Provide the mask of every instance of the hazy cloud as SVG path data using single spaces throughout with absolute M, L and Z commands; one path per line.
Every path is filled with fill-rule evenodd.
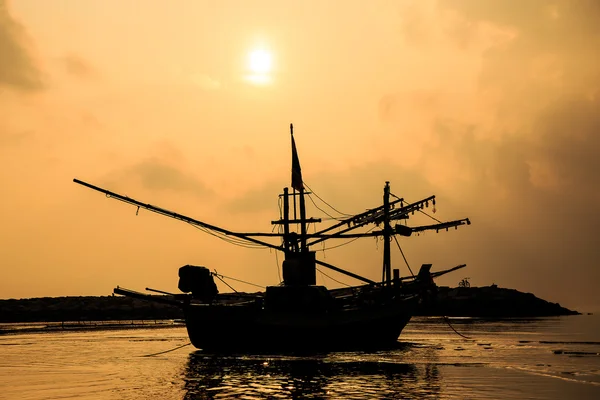
M 338 217 L 343 214 L 358 213 L 370 208 L 379 206 L 382 200 L 383 187 L 386 181 L 391 181 L 392 192 L 399 196 L 406 196 L 407 201 L 414 201 L 431 195 L 432 186 L 411 171 L 386 162 L 379 162 L 352 167 L 339 171 L 321 171 L 317 173 L 310 173 L 317 168 L 307 166 L 304 177 L 304 181 L 311 195 L 306 200 L 306 209 L 311 211 L 311 216 L 327 218 L 326 212 L 332 216 Z M 272 181 L 264 185 L 249 191 L 227 203 L 227 211 L 238 212 L 270 212 L 272 216 L 277 209 L 277 195 L 283 193 L 283 187 L 290 184 L 288 182 Z
M 590 100 L 582 97 L 573 99 L 565 99 L 554 104 L 541 113 L 535 127 L 539 131 L 540 141 L 533 158 L 553 179 L 552 186 L 572 193 L 577 192 L 582 196 L 594 195 L 596 199 L 600 199 L 600 188 L 598 184 L 598 171 L 600 171 L 600 119 L 600 100 Z
M 274 211 L 276 210 L 277 204 L 277 194 L 282 193 L 282 186 L 281 182 L 269 182 L 267 184 L 249 191 L 223 205 L 228 212 L 241 213 L 252 213 L 270 211 L 275 215 Z
M 211 196 L 212 192 L 205 184 L 189 173 L 184 172 L 184 168 L 179 167 L 170 162 L 157 158 L 148 158 L 140 162 L 129 167 L 111 173 L 106 179 L 107 185 L 121 191 L 129 189 L 134 185 L 140 185 L 145 189 L 149 191 L 160 192 L 173 192 L 181 194 L 189 194 L 194 196 L 203 197 Z
M 464 244 L 457 244 L 455 250 L 463 253 L 476 269 L 471 274 L 483 279 L 501 275 L 504 285 L 537 287 L 538 294 L 550 298 L 558 293 L 573 304 L 580 304 L 596 293 L 592 281 L 600 276 L 594 267 L 600 254 L 594 241 L 600 215 L 594 208 L 600 196 L 597 173 L 600 169 L 600 73 L 600 3 L 596 1 L 573 1 L 485 2 L 474 0 L 450 0 L 436 3 L 438 7 L 433 11 L 430 4 L 413 3 L 416 9 L 402 16 L 402 31 L 407 43 L 425 53 L 440 54 L 450 46 L 455 46 L 453 57 L 477 59 L 475 75 L 468 78 L 476 84 L 470 87 L 458 81 L 465 73 L 459 69 L 448 68 L 447 82 L 435 82 L 431 98 L 426 91 L 412 88 L 382 94 L 379 104 L 379 117 L 389 125 L 393 125 L 420 156 L 414 165 L 435 188 L 437 194 L 454 200 L 455 206 L 466 208 L 475 223 L 465 231 L 478 232 Z M 541 272 L 546 276 L 575 276 L 568 284 L 560 280 L 539 282 Z M 469 107 L 455 107 L 460 102 L 468 103 Z M 422 146 L 413 147 L 421 139 Z M 585 275 L 591 279 L 577 279 Z
M 522 4 L 507 2 L 484 2 L 465 0 L 452 0 L 440 3 L 459 12 L 474 23 L 487 22 L 514 29 L 517 33 L 513 39 L 484 53 L 480 77 L 480 97 L 485 100 L 490 87 L 495 98 L 481 111 L 497 121 L 490 129 L 473 121 L 474 129 L 482 137 L 494 138 L 487 142 L 473 143 L 471 148 L 451 147 L 464 158 L 483 152 L 490 152 L 489 146 L 496 146 L 497 162 L 494 177 L 499 180 L 504 176 L 516 195 L 521 194 L 526 183 L 539 187 L 576 191 L 586 195 L 593 186 L 595 172 L 600 166 L 600 160 L 595 156 L 600 149 L 600 106 L 598 98 L 600 94 L 600 59 L 597 55 L 600 44 L 600 3 L 593 1 L 533 1 Z M 474 168 L 480 171 L 484 164 Z
M 504 95 L 521 95 L 505 99 L 516 103 L 529 102 L 539 104 L 540 100 L 530 96 L 539 96 L 543 94 L 563 95 L 575 92 L 592 92 L 597 94 L 600 87 L 600 58 L 597 50 L 600 46 L 600 3 L 594 0 L 559 0 L 552 2 L 536 0 L 521 4 L 510 2 L 481 2 L 470 0 L 450 0 L 441 4 L 458 12 L 475 23 L 487 22 L 515 32 L 514 37 L 503 45 L 494 47 L 484 54 L 480 83 L 484 86 L 492 85 L 501 89 Z
M 75 54 L 69 54 L 62 59 L 64 67 L 68 73 L 74 76 L 81 78 L 87 78 L 93 75 L 94 71 L 87 61 L 81 57 Z
M 178 192 L 184 192 L 199 196 L 207 196 L 209 192 L 203 183 L 192 176 L 173 166 L 164 163 L 155 159 L 148 159 L 138 164 L 131 169 L 131 173 L 136 174 L 144 187 L 150 190 L 156 190 L 161 191 L 168 190 Z
M 26 35 L 24 27 L 15 20 L 10 14 L 6 0 L 0 0 L 0 85 L 3 85 L 27 91 L 42 89 L 42 83 L 40 71 L 31 58 L 27 45 Z

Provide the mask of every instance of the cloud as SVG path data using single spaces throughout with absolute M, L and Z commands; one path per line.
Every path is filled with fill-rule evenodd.
M 410 166 L 434 187 L 435 193 L 450 200 L 454 207 L 466 210 L 474 224 L 467 229 L 468 246 L 458 243 L 453 251 L 465 254 L 474 268 L 470 274 L 486 284 L 488 278 L 509 287 L 528 288 L 540 296 L 574 305 L 600 303 L 593 282 L 600 274 L 594 267 L 599 256 L 595 240 L 600 213 L 594 208 L 600 198 L 597 173 L 600 168 L 600 60 L 597 54 L 600 47 L 600 3 L 596 1 L 530 1 L 526 3 L 449 0 L 437 3 L 435 10 L 427 3 L 403 16 L 401 31 L 408 46 L 418 47 L 427 62 L 445 62 L 444 56 L 469 60 L 464 70 L 447 61 L 444 80 L 436 80 L 437 75 L 426 69 L 420 71 L 402 88 L 392 88 L 380 96 L 379 117 L 404 140 L 403 149 L 409 148 L 414 161 Z M 430 86 L 420 87 L 412 82 L 424 82 L 428 77 Z M 572 276 L 569 282 L 547 277 Z
M 130 189 L 135 185 L 140 185 L 145 189 L 152 192 L 171 192 L 205 198 L 212 196 L 212 191 L 202 182 L 179 166 L 175 165 L 176 163 L 166 161 L 162 159 L 154 157 L 150 157 L 139 162 L 131 166 L 120 169 L 109 174 L 104 180 L 107 187 L 115 188 L 116 191 Z
M 533 100 L 535 105 L 541 100 L 530 97 L 547 94 L 560 95 L 591 91 L 598 93 L 600 81 L 600 58 L 596 56 L 600 43 L 600 26 L 597 22 L 600 18 L 600 3 L 594 0 L 558 0 L 551 3 L 540 0 L 531 1 L 526 4 L 518 4 L 510 2 L 482 2 L 467 0 L 451 0 L 440 4 L 454 10 L 475 23 L 490 23 L 502 28 L 514 31 L 515 35 L 503 45 L 492 48 L 484 54 L 480 83 L 485 87 L 501 88 L 504 95 L 519 95 L 509 99 L 517 103 Z
M 353 213 L 359 213 L 367 209 L 381 205 L 383 189 L 386 181 L 391 181 L 392 192 L 399 196 L 406 196 L 407 201 L 412 201 L 429 196 L 432 188 L 428 183 L 422 180 L 420 174 L 416 174 L 412 171 L 387 162 L 378 162 L 353 166 L 339 171 L 327 170 L 321 171 L 315 174 L 305 173 L 304 181 L 310 194 L 306 199 L 306 209 L 311 211 L 311 216 L 319 218 L 328 218 L 324 211 L 333 216 L 339 217 L 344 214 Z M 278 205 L 277 196 L 283 192 L 283 186 L 289 186 L 290 182 L 270 181 L 260 187 L 250 190 L 225 204 L 227 211 L 248 213 L 259 212 L 270 212 L 275 220 Z M 311 169 L 308 164 L 307 170 Z
M 145 188 L 150 190 L 183 192 L 203 197 L 210 193 L 203 183 L 199 181 L 194 177 L 173 166 L 155 159 L 148 159 L 136 165 L 130 169 L 130 173 L 138 177 Z
M 282 192 L 281 183 L 272 181 L 260 187 L 249 190 L 241 196 L 231 200 L 224 204 L 225 209 L 230 212 L 237 213 L 261 213 L 271 211 L 274 220 L 276 216 L 277 198 L 276 196 Z
M 10 14 L 6 0 L 0 0 L 0 61 L 0 85 L 11 87 L 24 91 L 32 91 L 39 90 L 43 87 L 41 74 L 31 57 L 27 46 L 26 33 L 24 27 L 15 20 Z
M 600 99 L 591 100 L 582 97 L 571 99 L 566 99 L 556 102 L 541 113 L 535 127 L 540 138 L 534 154 L 533 160 L 553 178 L 553 187 L 566 192 L 575 193 L 586 197 L 591 195 L 596 199 L 600 199 L 600 188 L 597 184 L 598 174 L 600 167 L 600 114 Z
M 62 60 L 65 70 L 70 74 L 77 77 L 82 78 L 88 78 L 94 74 L 93 68 L 89 65 L 87 61 L 81 57 L 75 54 L 70 54 L 65 56 Z
M 494 124 L 485 127 L 479 120 L 456 116 L 458 124 L 471 124 L 478 137 L 487 137 L 488 141 L 471 142 L 471 148 L 451 147 L 462 157 L 472 159 L 478 153 L 495 154 L 497 158 L 487 159 L 496 163 L 492 178 L 517 194 L 524 193 L 525 187 L 564 190 L 586 196 L 594 186 L 594 171 L 600 167 L 600 161 L 595 155 L 600 149 L 600 115 L 600 57 L 594 56 L 600 46 L 600 3 L 593 1 L 530 1 L 526 5 L 507 2 L 484 2 L 465 0 L 451 0 L 440 4 L 456 11 L 475 24 L 484 22 L 515 30 L 516 34 L 511 40 L 489 49 L 482 54 L 478 96 L 482 101 L 489 100 L 488 93 L 493 92 L 493 99 L 481 110 Z M 483 158 L 478 165 L 472 165 L 473 171 L 480 171 L 485 164 Z M 455 136 L 454 142 L 463 140 Z M 454 132 L 458 137 L 464 134 Z

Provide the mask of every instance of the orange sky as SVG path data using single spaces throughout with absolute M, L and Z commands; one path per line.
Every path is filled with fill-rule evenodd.
M 187 263 L 216 268 L 220 273 L 265 285 L 279 283 L 275 253 L 232 247 L 185 224 L 127 206 L 71 182 L 74 177 L 232 230 L 271 230 L 270 221 L 278 217 L 277 194 L 290 183 L 289 122 L 294 122 L 304 180 L 324 199 L 343 212 L 356 213 L 380 204 L 384 181 L 391 180 L 392 192 L 411 201 L 437 194 L 437 217 L 448 220 L 470 217 L 474 224 L 455 231 L 400 239 L 413 271 L 422 263 L 432 262 L 437 270 L 467 262 L 469 268 L 441 279 L 438 284 L 453 285 L 467 275 L 476 287 L 491 284 L 518 289 L 581 311 L 600 311 L 597 228 L 600 224 L 598 179 L 600 140 L 600 5 L 596 0 L 505 2 L 481 2 L 476 0 L 304 2 L 253 1 L 192 2 L 77 0 L 0 0 L 0 183 L 2 190 L 0 241 L 0 298 L 110 294 L 115 285 L 139 289 L 150 287 L 176 292 L 178 267 Z M 360 244 L 318 252 L 318 258 L 374 279 L 381 279 L 381 244 L 371 238 Z M 273 65 L 258 82 L 250 79 L 249 54 L 257 49 L 269 54 Z M 394 266 L 408 273 L 397 249 L 393 247 Z M 318 217 L 323 214 L 311 207 L 308 214 Z M 318 283 L 334 283 L 319 274 Z M 327 270 L 335 278 L 354 283 Z

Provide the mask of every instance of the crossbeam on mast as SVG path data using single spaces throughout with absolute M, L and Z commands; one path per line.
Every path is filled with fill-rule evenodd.
M 421 226 L 411 228 L 412 232 L 420 232 L 428 230 L 434 230 L 438 231 L 443 229 L 447 229 L 453 227 L 457 227 L 463 225 L 470 225 L 471 223 L 468 217 L 464 219 L 456 220 L 453 221 L 443 222 L 437 224 Z

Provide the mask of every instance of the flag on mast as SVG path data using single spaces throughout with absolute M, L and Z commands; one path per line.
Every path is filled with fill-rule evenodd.
M 292 151 L 292 174 L 291 185 L 293 189 L 300 191 L 304 189 L 302 178 L 301 169 L 296 147 L 295 142 L 293 135 L 293 124 L 290 124 L 291 139 Z

